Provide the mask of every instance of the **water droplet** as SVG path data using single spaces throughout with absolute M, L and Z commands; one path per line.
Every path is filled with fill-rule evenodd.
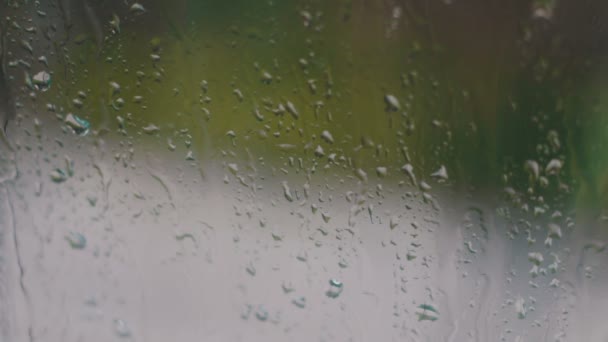
M 422 304 L 417 307 L 419 309 L 416 313 L 417 316 L 419 321 L 436 321 L 438 318 L 438 312 L 433 305 L 427 304 Z
M 525 300 L 521 297 L 517 299 L 514 304 L 515 308 L 515 310 L 519 319 L 523 319 L 525 318 L 527 314 L 527 310 L 525 306 Z
M 88 121 L 81 118 L 76 115 L 70 113 L 66 117 L 64 121 L 73 131 L 76 134 L 81 136 L 85 136 L 89 131 L 90 127 L 90 123 Z
M 65 236 L 66 241 L 68 242 L 71 248 L 76 249 L 84 249 L 86 246 L 86 239 L 82 234 L 74 232 L 70 232 L 69 234 Z
M 108 84 L 110 85 L 110 90 L 112 95 L 114 95 L 120 93 L 121 88 L 119 84 L 116 82 L 112 81 Z
M 355 175 L 363 182 L 367 182 L 368 181 L 368 177 L 366 172 L 360 168 L 355 171 Z
M 255 315 L 255 316 L 258 320 L 263 322 L 267 320 L 269 316 L 269 314 L 267 310 L 261 305 L 259 305 L 256 310 Z
M 296 119 L 300 118 L 299 117 L 299 114 L 293 103 L 289 101 L 287 101 L 286 104 L 286 108 L 289 113 Z
M 248 274 L 252 276 L 252 277 L 256 275 L 256 271 L 255 267 L 251 264 L 249 264 L 248 266 L 247 264 L 246 270 Z
M 192 151 L 188 151 L 186 155 L 185 160 L 190 161 L 194 161 L 195 159 L 193 155 L 193 152 Z
M 284 195 L 284 196 L 289 202 L 293 202 L 294 198 L 292 194 L 288 185 L 287 181 L 283 181 L 282 184 Z
M 537 162 L 533 160 L 527 160 L 524 165 L 524 169 L 529 175 L 532 181 L 536 181 L 538 178 L 540 174 L 540 168 Z
M 33 53 L 33 48 L 29 42 L 25 40 L 22 40 L 21 42 L 21 46 L 26 50 L 31 53 Z
M 262 121 L 264 120 L 264 116 L 257 107 L 253 111 L 253 113 L 255 117 L 258 121 Z
M 554 238 L 561 239 L 562 235 L 562 233 L 561 229 L 559 225 L 553 223 L 549 223 L 548 226 L 548 236 L 552 238 Z
M 376 173 L 378 177 L 383 178 L 387 176 L 388 172 L 386 167 L 383 167 L 381 166 L 376 168 Z
M 265 71 L 263 71 L 261 77 L 261 81 L 266 84 L 270 84 L 272 82 L 273 78 L 273 77 L 269 72 Z
M 417 183 L 415 175 L 413 171 L 413 167 L 410 163 L 406 164 L 402 167 L 402 171 L 403 171 L 407 174 L 411 181 L 416 187 L 417 185 Z
M 136 2 L 130 7 L 130 11 L 135 14 L 141 14 L 145 12 L 145 10 L 144 6 L 137 2 Z
M 302 296 L 297 298 L 296 298 L 292 300 L 292 302 L 296 307 L 304 309 L 306 305 L 306 298 Z
M 50 175 L 51 180 L 56 183 L 61 183 L 67 180 L 68 177 L 67 176 L 62 169 L 56 169 L 52 171 Z
M 465 241 L 465 246 L 466 246 L 468 251 L 473 254 L 476 254 L 477 252 L 478 251 L 474 249 L 471 241 L 467 241 L 466 243 Z
M 332 135 L 329 131 L 325 130 L 321 133 L 321 138 L 326 142 L 330 144 L 332 144 L 334 143 L 334 139 Z
M 389 221 L 389 225 L 390 229 L 394 229 L 395 228 L 399 225 L 400 221 L 398 216 L 391 216 Z
M 324 222 L 327 223 L 330 221 L 331 217 L 328 213 L 322 212 L 321 215 Z
M 112 16 L 112 20 L 109 22 L 113 32 L 114 34 L 120 33 L 120 18 L 114 13 Z
M 548 132 L 547 139 L 554 151 L 558 151 L 560 149 L 561 145 L 559 138 L 559 136 L 557 132 L 553 130 L 552 130 Z
M 336 279 L 330 279 L 329 283 L 330 285 L 330 289 L 326 291 L 326 296 L 330 298 L 336 298 L 342 293 L 343 289 L 343 283 L 340 281 Z
M 561 160 L 557 159 L 552 159 L 547 165 L 545 169 L 545 173 L 548 175 L 558 175 L 561 170 L 563 166 L 563 162 Z
M 51 75 L 45 71 L 41 71 L 33 76 L 32 81 L 32 82 L 36 89 L 41 91 L 43 92 L 47 91 L 50 87 L 51 83 Z
M 431 174 L 431 177 L 435 178 L 439 181 L 445 181 L 449 178 L 448 177 L 447 169 L 442 164 L 438 170 Z
M 325 154 L 323 149 L 320 145 L 316 145 L 318 146 L 316 147 L 314 152 L 315 156 L 319 157 L 323 157 Z
M 538 252 L 531 252 L 529 253 L 528 254 L 528 260 L 536 265 L 540 265 L 543 261 L 544 259 L 542 254 Z
M 399 111 L 401 107 L 399 101 L 394 95 L 388 94 L 384 96 L 384 100 L 386 104 L 386 111 Z
M 151 135 L 156 133 L 160 131 L 160 128 L 157 126 L 153 124 L 150 124 L 146 126 L 141 129 L 146 133 Z
M 117 336 L 121 338 L 127 338 L 131 336 L 131 332 L 127 324 L 124 320 L 120 319 L 115 319 L 114 322 L 114 330 Z
M 238 170 L 238 165 L 235 163 L 230 163 L 226 165 L 228 169 L 233 175 L 235 175 L 237 174 L 239 169 Z

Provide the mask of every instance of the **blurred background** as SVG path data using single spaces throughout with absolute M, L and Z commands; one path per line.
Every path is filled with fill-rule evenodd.
M 607 309 L 608 173 L 608 62 L 608 3 L 589 0 L 313 0 L 235 1 L 205 0 L 0 0 L 0 122 L 4 128 L 0 148 L 0 341 L 481 341 L 608 341 Z

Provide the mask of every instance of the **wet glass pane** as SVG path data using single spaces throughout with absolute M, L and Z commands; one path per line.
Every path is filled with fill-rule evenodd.
M 607 254 L 608 224 L 608 77 L 606 64 L 608 53 L 607 3 L 600 1 L 548 0 L 301 0 L 235 1 L 213 0 L 0 0 L 0 341 L 453 341 L 608 341 L 608 265 Z

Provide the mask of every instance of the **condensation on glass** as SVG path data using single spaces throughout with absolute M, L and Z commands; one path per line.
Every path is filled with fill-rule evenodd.
M 510 1 L 418 0 L 258 1 L 68 0 L 46 1 L 8 0 L 0 2 L 0 115 L 2 126 L 0 157 L 0 341 L 537 341 L 608 341 L 608 329 L 604 323 L 608 305 L 606 136 L 608 34 L 602 20 L 608 12 L 608 4 L 560 0 Z

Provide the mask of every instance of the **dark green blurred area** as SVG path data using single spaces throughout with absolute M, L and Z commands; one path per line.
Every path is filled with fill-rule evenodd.
M 608 13 L 608 4 L 598 1 L 415 1 L 245 1 L 157 0 L 144 2 L 146 13 L 133 16 L 126 4 L 113 1 L 90 2 L 103 29 L 105 40 L 95 42 L 95 29 L 72 2 L 74 24 L 64 44 L 73 63 L 59 59 L 67 72 L 55 72 L 56 87 L 47 96 L 69 109 L 72 96 L 80 89 L 89 89 L 102 103 L 92 101 L 83 110 L 95 126 L 114 130 L 114 112 L 108 104 L 112 97 L 106 84 L 111 80 L 123 85 L 123 98 L 143 94 L 147 110 L 128 102 L 120 113 L 131 112 L 138 127 L 152 122 L 160 127 L 189 128 L 199 152 L 213 158 L 219 148 L 231 147 L 225 132 L 234 130 L 240 139 L 237 149 L 245 147 L 255 155 L 283 162 L 287 154 L 275 147 L 279 144 L 295 144 L 297 152 L 311 155 L 321 130 L 329 129 L 336 139 L 335 150 L 353 159 L 354 168 L 372 169 L 379 165 L 387 165 L 392 175 L 401 176 L 399 168 L 407 161 L 401 152 L 406 146 L 413 163 L 425 177 L 441 165 L 447 166 L 452 183 L 463 187 L 492 188 L 509 186 L 525 192 L 529 181 L 522 165 L 528 160 L 537 160 L 542 168 L 554 157 L 566 161 L 561 177 L 545 191 L 547 197 L 560 194 L 557 183 L 568 184 L 579 204 L 600 209 L 605 204 L 608 187 L 606 147 L 606 70 L 607 32 L 603 19 Z M 269 107 L 290 100 L 300 112 L 299 120 L 265 111 L 265 122 L 257 122 L 252 112 L 270 102 Z M 385 111 L 384 95 L 393 93 L 403 106 L 400 112 Z M 548 153 L 548 132 L 556 131 L 562 147 L 554 153 Z M 278 137 L 262 138 L 257 134 L 264 124 L 283 133 Z M 108 23 L 114 14 L 121 18 L 121 33 L 110 35 Z M 265 84 L 260 77 L 265 70 L 274 76 L 272 82 Z M 142 69 L 147 77 L 138 83 L 134 71 Z M 202 94 L 200 80 L 209 82 L 208 93 Z M 158 53 L 162 59 L 152 64 L 149 55 Z M 74 37 L 89 36 L 85 43 L 76 43 Z M 307 81 L 315 80 L 316 92 L 311 91 Z M 234 94 L 237 88 L 244 96 L 240 102 Z M 155 81 L 151 76 L 156 72 L 163 76 Z M 320 110 L 314 109 L 319 100 L 324 103 Z M 299 59 L 307 59 L 304 68 Z

